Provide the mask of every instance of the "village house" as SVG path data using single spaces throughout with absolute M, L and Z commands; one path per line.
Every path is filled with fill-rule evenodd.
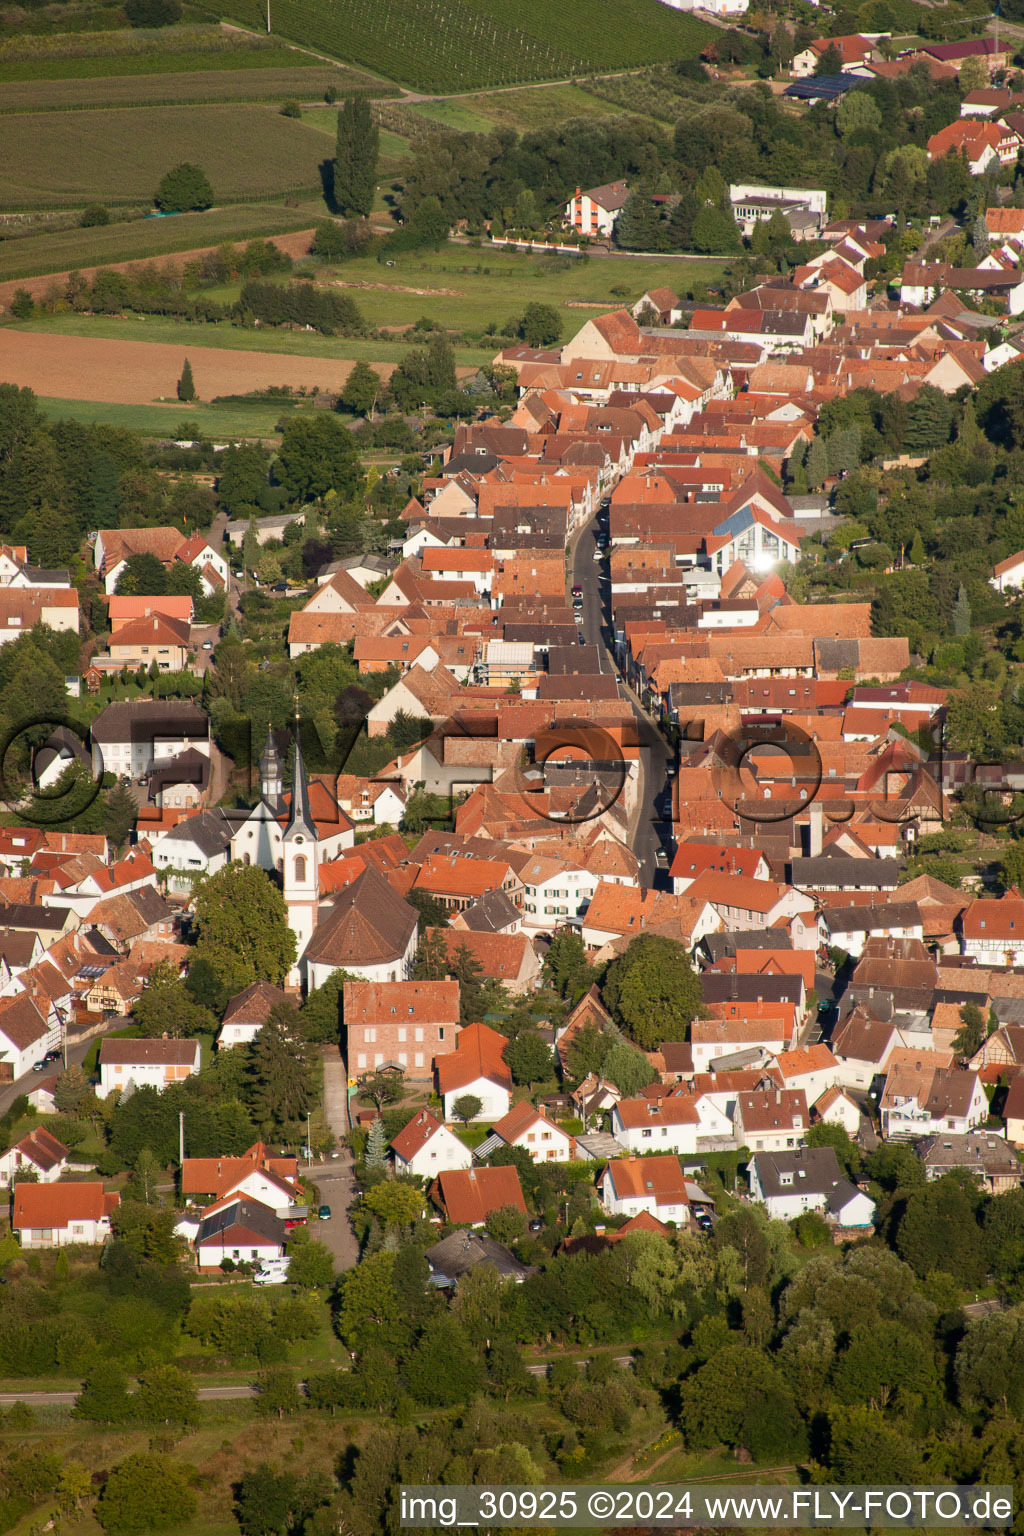
M 430 1180 L 443 1171 L 471 1168 L 474 1156 L 468 1146 L 449 1128 L 424 1109 L 419 1111 L 391 1141 L 391 1151 L 396 1174 L 409 1174 Z
M 995 1195 L 1020 1186 L 1022 1179 L 1021 1163 L 1012 1146 L 1001 1136 L 992 1132 L 972 1132 L 962 1135 L 948 1132 L 944 1134 L 928 1137 L 917 1143 L 915 1150 L 924 1165 L 927 1179 L 933 1181 L 949 1173 L 966 1170 L 988 1194 Z
M 693 1100 L 689 1095 L 673 1094 L 661 1097 L 641 1097 L 633 1099 L 619 1099 L 612 1109 L 611 1124 L 612 1133 L 620 1144 L 632 1154 L 671 1152 L 680 1155 L 696 1154 L 700 1116 Z
M 44 1127 L 38 1126 L 0 1156 L 0 1179 L 11 1185 L 19 1181 L 19 1175 L 33 1174 L 39 1183 L 52 1183 L 58 1180 L 65 1170 L 70 1150 L 65 1146 Z
M 121 1093 L 145 1086 L 161 1091 L 172 1083 L 182 1081 L 198 1073 L 200 1065 L 200 1041 L 192 1039 L 145 1039 L 105 1038 L 101 1044 L 99 1062 L 99 1082 L 95 1090 L 98 1098 L 105 1098 L 115 1089 Z
M 678 1157 L 664 1155 L 648 1157 L 611 1158 L 599 1179 L 598 1184 L 602 1202 L 609 1214 L 633 1217 L 645 1212 L 662 1222 L 683 1226 L 688 1225 L 691 1207 L 690 1192 L 696 1188 L 685 1179 Z
M 875 1211 L 875 1203 L 842 1174 L 833 1147 L 802 1147 L 791 1151 L 758 1151 L 751 1160 L 748 1171 L 752 1199 L 765 1206 L 770 1219 L 789 1221 L 809 1210 L 819 1211 L 843 1230 L 870 1229 Z
M 740 1091 L 737 1095 L 734 1119 L 736 1146 L 746 1146 L 755 1152 L 778 1152 L 802 1146 L 810 1124 L 806 1096 L 802 1089 Z
M 526 1207 L 517 1170 L 513 1166 L 481 1167 L 441 1170 L 429 1193 L 450 1224 L 474 1227 L 483 1226 L 490 1214 L 509 1207 L 526 1214 Z
M 14 1182 L 11 1225 L 24 1249 L 65 1247 L 73 1244 L 94 1245 L 103 1243 L 110 1234 L 110 1217 L 121 1201 L 118 1192 L 106 1193 L 101 1181 L 82 1182 L 32 1183 Z
M 575 1149 L 575 1138 L 549 1118 L 543 1107 L 537 1108 L 527 1100 L 521 1100 L 493 1125 L 491 1134 L 477 1149 L 477 1156 L 482 1158 L 501 1146 L 521 1147 L 537 1162 L 568 1162 L 573 1160 Z
M 480 1101 L 480 1109 L 473 1119 L 494 1123 L 507 1113 L 511 1105 L 512 1077 L 503 1057 L 507 1038 L 482 1023 L 474 1023 L 459 1031 L 455 1037 L 453 1052 L 435 1056 L 433 1063 L 437 1089 L 443 1100 L 445 1120 L 455 1119 L 455 1105 L 461 1098 L 472 1097 Z
M 385 1066 L 399 1066 L 409 1079 L 431 1079 L 434 1059 L 456 1044 L 459 1031 L 459 983 L 455 981 L 409 981 L 384 982 L 346 982 L 344 986 L 344 1018 L 348 1041 L 347 1059 L 351 1070 L 362 1071 Z

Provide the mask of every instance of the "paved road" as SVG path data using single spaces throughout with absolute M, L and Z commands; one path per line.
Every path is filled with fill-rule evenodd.
M 6 1084 L 0 1092 L 0 1114 L 4 1113 L 19 1095 L 30 1093 L 45 1078 L 59 1073 L 63 1068 L 63 1061 L 50 1064 L 44 1072 L 37 1073 L 30 1071 L 11 1084 Z M 68 1065 L 81 1065 L 96 1036 L 68 1048 Z M 124 1021 L 120 1019 L 111 1019 L 111 1027 L 123 1026 Z
M 619 694 L 632 705 L 641 746 L 641 804 L 631 821 L 630 840 L 634 852 L 641 863 L 641 881 L 646 886 L 667 885 L 667 875 L 656 863 L 656 850 L 663 847 L 671 853 L 671 823 L 661 821 L 654 810 L 670 783 L 665 769 L 674 756 L 661 734 L 619 673 L 612 654 L 611 592 L 606 561 L 595 560 L 599 520 L 596 516 L 583 529 L 576 542 L 572 556 L 572 583 L 581 585 L 584 605 L 582 633 L 587 643 L 599 646 L 602 671 L 615 673 L 619 680 Z
M 78 1395 L 77 1391 L 26 1391 L 0 1393 L 0 1407 L 6 1408 L 20 1402 L 27 1403 L 33 1406 L 71 1406 Z M 256 1388 L 250 1383 L 214 1386 L 198 1386 L 197 1395 L 200 1401 L 234 1400 L 254 1397 Z

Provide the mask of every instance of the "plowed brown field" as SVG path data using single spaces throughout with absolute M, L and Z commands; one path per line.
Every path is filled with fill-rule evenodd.
M 282 354 L 174 346 L 160 343 L 124 342 L 66 335 L 39 334 L 2 329 L 0 333 L 0 380 L 31 388 L 40 396 L 129 404 L 148 404 L 165 400 L 181 409 L 174 395 L 186 353 L 190 359 L 198 398 L 208 401 L 218 395 L 244 394 L 274 385 L 305 386 L 332 392 L 342 387 L 354 364 L 350 361 Z M 390 376 L 394 364 L 373 364 L 384 379 Z

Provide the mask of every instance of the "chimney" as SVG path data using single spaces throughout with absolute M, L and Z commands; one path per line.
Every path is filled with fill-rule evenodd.
M 823 820 L 822 805 L 815 800 L 810 807 L 809 824 L 809 857 L 814 858 L 820 857 L 822 850 Z

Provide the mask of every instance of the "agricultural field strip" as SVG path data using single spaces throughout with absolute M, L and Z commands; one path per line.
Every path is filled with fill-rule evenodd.
M 73 270 L 181 255 L 212 247 L 225 242 L 270 237 L 312 227 L 311 212 L 245 203 L 200 214 L 188 214 L 169 219 L 145 219 L 84 230 L 76 228 L 0 241 L 0 283 L 64 273 Z
M 98 78 L 21 81 L 0 80 L 0 113 L 27 113 L 164 106 L 193 103 L 211 103 L 253 100 L 278 102 L 292 97 L 302 100 L 322 99 L 326 89 L 331 85 L 343 92 L 346 88 L 343 77 L 323 65 L 319 68 L 242 69 L 138 75 L 116 74 Z
M 0 207 L 9 209 L 81 205 L 90 201 L 133 203 L 150 198 L 162 175 L 177 161 L 201 163 L 218 198 L 239 200 L 318 188 L 324 135 L 258 105 L 196 105 L 185 114 L 171 107 L 137 107 L 129 129 L 122 109 L 100 109 L 63 113 L 7 114 L 2 128 L 6 162 L 0 172 Z

